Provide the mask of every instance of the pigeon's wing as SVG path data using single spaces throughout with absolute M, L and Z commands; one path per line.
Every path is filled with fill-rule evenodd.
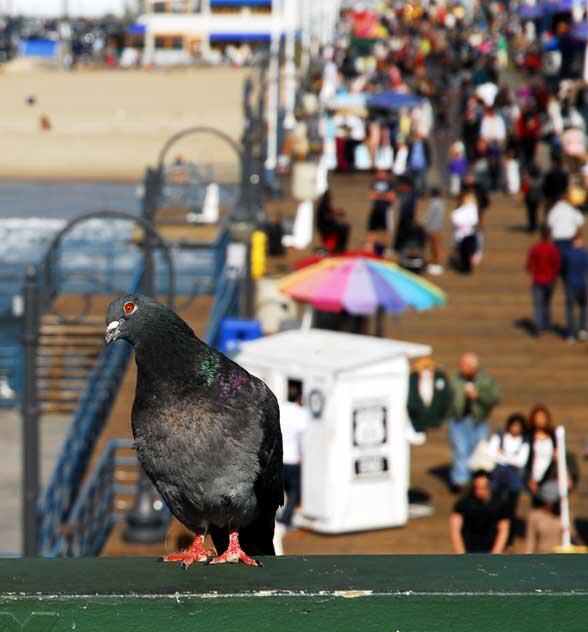
M 262 383 L 263 396 L 259 414 L 259 421 L 263 431 L 263 437 L 259 452 L 260 471 L 256 483 L 256 490 L 260 500 L 275 512 L 279 506 L 283 505 L 284 499 L 283 468 L 283 452 L 278 403 L 274 395 L 266 385 Z
M 283 463 L 282 440 L 279 417 L 279 408 L 275 397 L 265 383 L 250 374 L 241 367 L 227 358 L 223 372 L 228 382 L 241 383 L 239 392 L 225 401 L 228 405 L 236 409 L 253 413 L 252 423 L 261 428 L 261 439 L 257 448 L 258 464 L 258 471 L 254 484 L 254 488 L 258 509 L 258 515 L 252 523 L 239 529 L 239 537 L 242 548 L 249 555 L 274 555 L 273 537 L 276 511 L 284 502 Z M 219 554 L 228 548 L 228 529 L 210 525 L 210 534 Z
M 233 417 L 236 423 L 241 423 L 242 414 L 246 413 L 249 424 L 253 424 L 259 432 L 250 433 L 260 438 L 257 448 L 258 462 L 258 474 L 255 485 L 258 502 L 266 508 L 276 510 L 284 502 L 283 481 L 283 457 L 279 407 L 275 396 L 265 383 L 225 356 L 221 356 L 221 370 L 224 384 L 236 385 L 224 399 L 220 393 L 219 399 L 223 399 L 231 408 L 242 413 Z
M 263 438 L 259 453 L 260 470 L 255 483 L 255 489 L 258 501 L 259 514 L 255 521 L 240 531 L 240 542 L 254 555 L 275 555 L 273 543 L 276 511 L 284 502 L 282 439 L 279 420 L 279 408 L 275 397 L 268 387 L 263 383 L 265 394 L 264 402 L 261 408 L 261 422 L 263 429 Z
M 282 453 L 282 441 L 279 423 L 279 407 L 273 394 L 263 382 L 251 383 L 251 391 L 257 394 L 258 410 L 258 422 L 263 430 L 262 440 L 258 451 L 259 469 L 254 485 L 258 508 L 258 514 L 253 522 L 239 529 L 239 538 L 241 546 L 248 555 L 275 555 L 273 542 L 276 510 L 284 501 Z M 219 554 L 225 551 L 229 542 L 227 527 L 220 528 L 211 523 L 209 531 L 216 549 Z

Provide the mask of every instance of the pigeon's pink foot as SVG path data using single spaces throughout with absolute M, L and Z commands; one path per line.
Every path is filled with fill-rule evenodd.
M 261 562 L 256 561 L 247 555 L 241 548 L 238 537 L 238 531 L 231 531 L 230 534 L 229 545 L 226 551 L 221 555 L 210 561 L 210 564 L 237 563 L 240 561 L 251 566 L 262 566 Z
M 192 545 L 187 549 L 178 553 L 168 555 L 163 558 L 163 562 L 181 562 L 184 568 L 187 569 L 193 562 L 205 562 L 214 554 L 212 550 L 207 550 L 203 547 L 204 537 L 201 535 L 196 535 Z

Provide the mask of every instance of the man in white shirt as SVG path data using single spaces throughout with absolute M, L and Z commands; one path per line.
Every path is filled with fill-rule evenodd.
M 474 259 L 473 258 L 477 248 L 477 241 L 476 232 L 479 221 L 479 215 L 478 208 L 474 192 L 471 190 L 465 190 L 462 200 L 462 204 L 451 213 L 451 219 L 454 229 L 454 238 L 457 255 L 457 266 L 459 270 L 464 273 L 471 273 L 473 268 Z
M 550 229 L 552 239 L 556 246 L 561 250 L 570 246 L 572 241 L 576 236 L 584 223 L 584 219 L 582 213 L 565 200 L 561 198 L 550 210 L 547 216 L 547 223 Z
M 303 434 L 308 425 L 310 418 L 307 408 L 303 407 L 300 389 L 292 387 L 289 396 L 290 401 L 280 404 L 280 418 L 283 444 L 284 482 L 286 497 L 286 503 L 278 521 L 290 527 L 294 510 L 301 498 L 301 443 Z
M 490 178 L 491 190 L 497 191 L 500 184 L 502 169 L 502 156 L 506 142 L 507 132 L 505 122 L 502 116 L 494 111 L 492 107 L 486 109 L 481 121 L 480 132 L 480 139 L 486 141 L 487 147 L 487 151 L 488 169 Z
M 506 142 L 506 128 L 504 119 L 491 108 L 488 107 L 482 118 L 480 130 L 480 137 L 487 141 L 487 143 L 495 143 L 501 146 Z

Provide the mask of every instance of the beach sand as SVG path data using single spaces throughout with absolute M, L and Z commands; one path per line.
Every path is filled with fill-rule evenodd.
M 0 68 L 0 179 L 50 180 L 110 180 L 127 181 L 140 179 L 146 166 L 156 164 L 160 148 L 171 135 L 189 126 L 212 126 L 220 129 L 234 139 L 239 140 L 243 128 L 241 99 L 243 80 L 252 70 L 220 67 L 170 70 L 88 70 L 72 72 L 28 69 L 22 72 L 3 72 Z M 207 134 L 192 136 L 177 143 L 170 151 L 168 160 L 180 155 L 196 162 L 236 163 L 234 152 L 221 140 Z M 40 120 L 43 115 L 49 118 L 51 129 L 41 130 Z M 29 96 L 36 98 L 33 105 L 26 104 Z

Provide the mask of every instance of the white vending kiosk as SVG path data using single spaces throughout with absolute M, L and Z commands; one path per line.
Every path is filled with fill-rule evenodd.
M 281 403 L 287 399 L 288 385 L 293 382 L 302 386 L 304 402 L 310 411 L 312 421 L 304 436 L 302 475 L 302 518 L 306 526 L 318 532 L 332 534 L 405 525 L 408 516 L 409 448 L 406 437 L 408 419 L 406 409 L 410 358 L 431 355 L 430 346 L 365 336 L 313 329 L 289 331 L 243 343 L 235 360 L 266 382 Z

